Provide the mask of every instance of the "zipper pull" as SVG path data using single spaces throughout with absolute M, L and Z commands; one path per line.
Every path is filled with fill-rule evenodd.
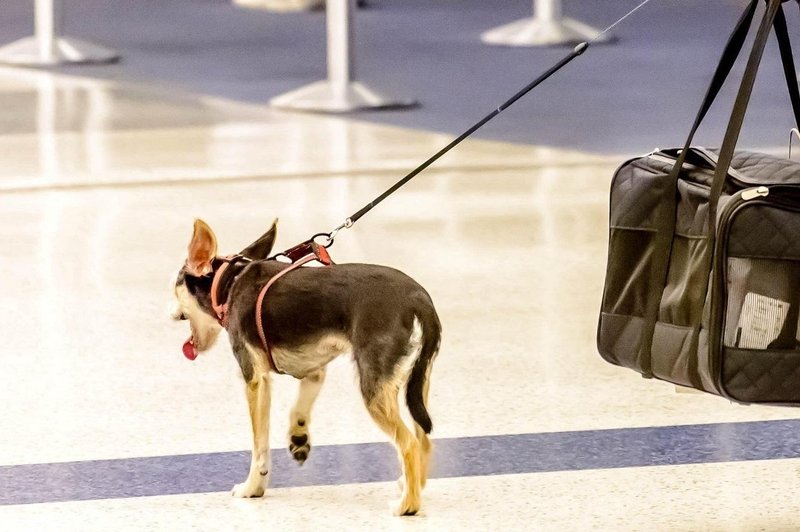
M 769 195 L 769 189 L 765 186 L 758 186 L 760 187 L 751 188 L 744 190 L 741 195 L 742 200 L 747 201 L 754 199 L 758 197 L 764 197 Z

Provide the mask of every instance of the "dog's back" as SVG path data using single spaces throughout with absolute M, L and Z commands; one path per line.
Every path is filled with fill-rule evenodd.
M 278 364 L 285 371 L 299 378 L 330 361 L 336 354 L 334 346 L 340 346 L 342 351 L 351 351 L 358 369 L 362 394 L 367 404 L 379 394 L 384 386 L 407 385 L 407 403 L 413 418 L 426 434 L 432 430 L 424 399 L 428 368 L 439 347 L 441 332 L 440 322 L 430 297 L 423 287 L 404 273 L 388 267 L 365 264 L 340 264 L 323 268 L 300 268 L 281 278 L 267 293 L 262 310 L 264 325 Z M 231 290 L 231 314 L 229 332 L 232 337 L 240 336 L 250 346 L 260 346 L 253 310 L 263 285 L 286 265 L 273 261 L 256 261 L 249 265 L 237 278 Z

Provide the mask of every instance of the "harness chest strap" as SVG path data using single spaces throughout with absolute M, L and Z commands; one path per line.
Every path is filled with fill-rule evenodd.
M 266 335 L 263 323 L 262 312 L 263 303 L 267 292 L 278 279 L 293 270 L 298 268 L 311 261 L 315 260 L 328 267 L 333 263 L 326 249 L 312 241 L 307 241 L 281 254 L 291 259 L 292 263 L 272 277 L 260 291 L 255 310 L 257 329 L 271 370 L 280 374 L 284 374 L 276 365 Z M 227 329 L 228 323 L 229 305 L 227 296 L 222 304 L 220 302 L 219 291 L 226 272 L 231 265 L 240 261 L 251 261 L 242 255 L 233 255 L 222 258 L 223 262 L 215 273 L 212 281 L 211 292 L 211 304 L 220 325 Z
M 271 370 L 283 376 L 284 372 L 279 369 L 272 354 L 264 327 L 264 320 L 262 316 L 262 310 L 264 306 L 264 298 L 269 290 L 276 281 L 291 271 L 296 269 L 309 262 L 315 260 L 326 266 L 330 266 L 333 262 L 325 248 L 314 243 L 311 243 L 311 250 L 313 254 L 308 255 L 294 262 L 273 276 L 264 286 L 259 294 L 256 303 L 256 326 L 258 329 L 258 335 L 261 339 L 261 343 L 267 356 L 267 361 Z
M 279 374 L 285 374 L 276 365 L 267 339 L 262 316 L 262 310 L 264 299 L 268 291 L 278 279 L 290 272 L 313 260 L 317 260 L 316 255 L 307 255 L 307 256 L 293 263 L 273 276 L 265 285 L 260 292 L 256 304 L 255 312 L 257 329 L 265 352 L 267 356 L 267 360 L 271 370 Z

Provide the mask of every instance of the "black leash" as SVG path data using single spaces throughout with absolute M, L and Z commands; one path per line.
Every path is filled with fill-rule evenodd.
M 332 245 L 337 234 L 340 230 L 352 227 L 360 218 L 409 181 L 427 168 L 445 154 L 529 92 L 587 50 L 589 46 L 626 19 L 651 0 L 644 0 L 633 9 L 602 31 L 592 40 L 579 43 L 571 52 L 542 74 L 442 149 L 404 177 L 383 193 L 349 217 L 339 226 L 329 233 L 318 233 L 311 239 L 326 248 Z M 317 240 L 324 237 L 325 240 Z

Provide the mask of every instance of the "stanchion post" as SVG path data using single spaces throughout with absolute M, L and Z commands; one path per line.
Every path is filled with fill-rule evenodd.
M 327 44 L 327 61 L 328 79 L 336 91 L 343 94 L 353 79 L 353 22 L 351 5 L 349 1 L 330 1 L 328 7 L 326 22 L 328 39 Z
M 597 29 L 573 19 L 563 16 L 561 0 L 533 0 L 533 17 L 523 19 L 486 31 L 481 35 L 481 39 L 484 43 L 492 45 L 515 46 L 545 46 L 572 45 L 585 41 L 595 40 L 599 42 L 607 41 L 611 39 L 608 35 L 604 35 Z
M 44 61 L 52 60 L 55 55 L 55 48 L 56 36 L 60 34 L 60 28 L 63 17 L 62 2 L 59 0 L 35 0 L 35 17 L 34 24 L 35 38 L 39 45 L 39 57 Z
M 327 33 L 327 79 L 313 83 L 270 99 L 271 105 L 278 108 L 333 113 L 339 113 L 370 109 L 407 107 L 416 104 L 413 100 L 399 98 L 374 90 L 363 83 L 355 80 L 354 34 L 353 19 L 356 0 L 328 0 L 326 17 Z
M 63 0 L 35 0 L 35 5 L 34 35 L 0 47 L 0 63 L 24 66 L 52 66 L 73 63 L 106 63 L 113 62 L 119 59 L 119 55 L 115 52 L 104 47 L 78 39 L 62 36 L 61 28 L 63 17 Z

